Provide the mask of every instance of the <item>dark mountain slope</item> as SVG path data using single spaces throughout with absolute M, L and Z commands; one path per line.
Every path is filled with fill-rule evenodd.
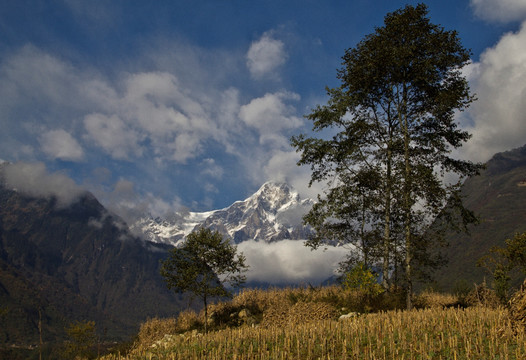
M 0 307 L 6 310 L 1 318 L 0 343 L 14 342 L 35 343 L 38 336 L 38 312 L 41 308 L 44 340 L 52 341 L 63 337 L 65 325 L 75 320 L 95 320 L 99 330 L 107 328 L 109 336 L 123 338 L 135 333 L 140 322 L 148 317 L 170 315 L 179 310 L 180 299 L 167 290 L 159 274 L 159 260 L 166 256 L 167 248 L 160 245 L 146 244 L 129 234 L 125 225 L 118 219 L 108 214 L 104 208 L 92 195 L 87 193 L 68 208 L 59 208 L 55 199 L 36 199 L 0 186 Z
M 491 278 L 485 270 L 476 266 L 477 260 L 486 254 L 492 246 L 504 246 L 505 239 L 512 237 L 515 233 L 526 231 L 526 146 L 509 151 L 497 154 L 487 163 L 486 169 L 478 176 L 468 179 L 463 186 L 463 192 L 466 196 L 465 205 L 481 217 L 480 225 L 470 227 L 470 234 L 450 234 L 446 237 L 450 245 L 445 252 L 449 261 L 448 265 L 436 274 L 439 286 L 447 291 L 453 289 L 458 281 L 465 281 L 470 285 L 481 282 L 486 276 L 489 283 Z

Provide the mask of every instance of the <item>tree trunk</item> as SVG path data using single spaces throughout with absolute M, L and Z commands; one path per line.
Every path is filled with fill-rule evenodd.
M 208 328 L 208 319 L 207 302 L 207 296 L 205 292 L 203 299 L 204 303 L 204 331 L 206 335 Z
M 366 212 L 365 203 L 365 199 L 362 195 L 362 216 L 361 231 L 362 247 L 363 257 L 363 261 L 365 268 L 368 268 L 368 251 L 369 253 L 368 245 L 366 239 L 365 228 L 366 224 L 366 220 L 365 216 Z
M 392 186 L 391 175 L 392 170 L 391 167 L 392 151 L 389 143 L 387 151 L 387 159 L 386 182 L 385 202 L 384 217 L 385 224 L 384 228 L 383 251 L 382 285 L 385 290 L 389 290 L 389 283 L 388 279 L 389 273 L 389 260 L 391 240 L 390 239 L 391 206 L 391 184 Z
M 412 204 L 411 203 L 411 192 L 412 188 L 411 183 L 411 169 L 409 147 L 410 138 L 409 135 L 409 128 L 407 114 L 405 113 L 406 105 L 406 89 L 404 85 L 403 104 L 403 108 L 400 115 L 404 140 L 404 160 L 405 164 L 403 193 L 404 201 L 404 212 L 405 248 L 405 265 L 407 293 L 406 296 L 406 304 L 407 310 L 412 310 L 412 282 L 411 263 L 412 257 L 411 220 L 412 216 L 411 211 Z

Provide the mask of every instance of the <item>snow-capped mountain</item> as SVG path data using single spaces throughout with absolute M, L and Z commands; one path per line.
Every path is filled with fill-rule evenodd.
M 312 230 L 302 225 L 302 216 L 309 210 L 313 203 L 311 199 L 301 199 L 298 193 L 284 183 L 267 182 L 254 194 L 245 200 L 236 202 L 227 208 L 206 212 L 178 212 L 165 219 L 148 216 L 141 219 L 130 227 L 132 231 L 143 234 L 150 241 L 175 245 L 197 227 L 204 226 L 219 231 L 224 235 L 229 237 L 238 243 L 248 240 L 252 240 L 264 242 L 272 242 L 287 239 L 306 239 Z

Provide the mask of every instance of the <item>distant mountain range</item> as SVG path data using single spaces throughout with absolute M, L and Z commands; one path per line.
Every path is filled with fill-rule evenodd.
M 309 227 L 303 226 L 302 217 L 314 203 L 311 199 L 301 199 L 298 193 L 285 183 L 267 182 L 254 194 L 243 201 L 237 201 L 227 208 L 206 212 L 177 212 L 165 219 L 159 217 L 145 216 L 130 226 L 130 231 L 142 235 L 151 242 L 175 245 L 182 241 L 186 235 L 198 227 L 203 226 L 220 232 L 225 236 L 232 239 L 236 244 L 248 240 L 253 240 L 268 243 L 286 239 L 295 240 L 307 239 L 312 231 Z

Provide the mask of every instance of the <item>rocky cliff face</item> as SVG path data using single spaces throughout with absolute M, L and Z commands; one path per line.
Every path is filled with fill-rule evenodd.
M 145 217 L 131 226 L 132 231 L 140 232 L 150 241 L 175 245 L 189 233 L 197 227 L 202 226 L 217 230 L 237 243 L 249 240 L 259 241 L 268 243 L 286 239 L 298 240 L 307 238 L 312 230 L 302 225 L 302 216 L 309 210 L 313 203 L 310 199 L 301 199 L 298 193 L 286 184 L 282 183 L 267 182 L 254 194 L 243 201 L 238 201 L 224 209 L 201 213 L 190 212 L 184 213 L 176 213 L 168 219 Z

